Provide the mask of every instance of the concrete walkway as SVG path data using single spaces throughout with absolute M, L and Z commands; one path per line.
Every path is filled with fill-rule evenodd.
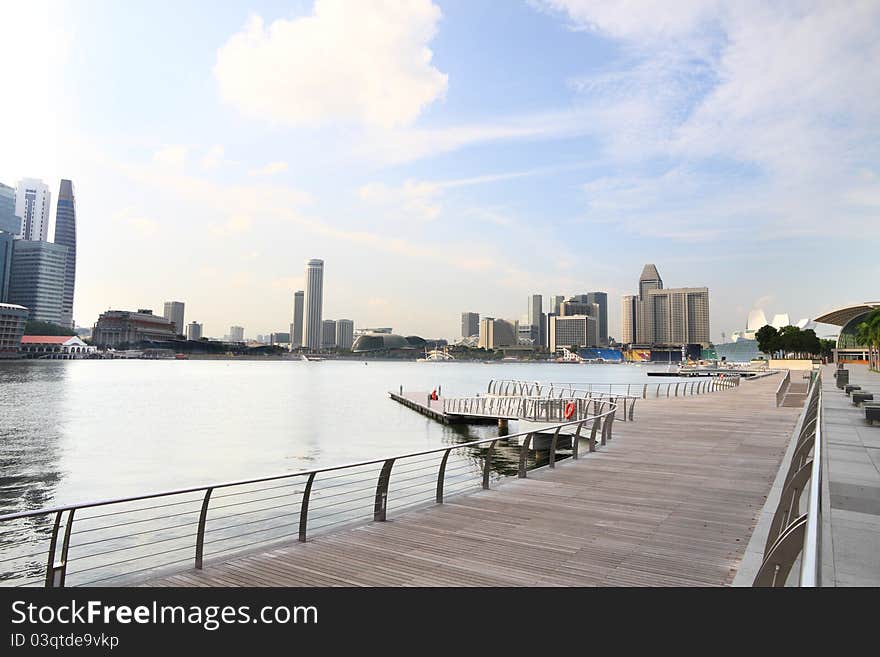
M 825 581 L 824 585 L 847 586 L 880 586 L 880 425 L 871 426 L 866 423 L 864 408 L 853 406 L 851 398 L 837 388 L 833 374 L 836 366 L 825 366 L 823 373 L 823 428 L 827 449 L 828 468 L 827 472 L 830 494 L 830 527 L 831 549 L 823 545 L 823 561 L 832 561 L 824 572 L 832 575 L 833 581 Z M 880 374 L 870 372 L 865 365 L 846 365 L 850 373 L 850 382 L 872 392 L 880 399 Z

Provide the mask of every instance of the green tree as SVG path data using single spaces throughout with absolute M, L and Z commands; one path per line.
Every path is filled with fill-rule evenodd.
M 758 345 L 760 351 L 772 355 L 780 349 L 779 339 L 779 335 L 776 329 L 769 325 L 765 325 L 756 332 L 756 338 Z
M 25 327 L 24 335 L 37 336 L 70 336 L 75 335 L 75 331 L 69 328 L 64 327 L 60 325 L 49 322 L 31 320 L 26 322 Z

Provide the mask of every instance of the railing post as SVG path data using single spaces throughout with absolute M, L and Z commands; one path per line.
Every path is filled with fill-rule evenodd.
M 436 490 L 436 503 L 441 504 L 443 503 L 443 499 L 445 476 L 445 472 L 449 455 L 452 449 L 453 448 L 449 448 L 445 452 L 440 464 Z
M 47 561 L 45 583 L 45 588 L 52 588 L 56 586 L 55 579 L 55 574 L 54 570 L 55 566 L 54 560 L 56 549 L 57 538 L 60 526 L 61 518 L 64 511 L 57 511 L 55 516 Z
M 579 444 L 580 434 L 584 423 L 582 420 L 578 425 L 575 433 L 572 439 L 572 460 L 578 460 Z
M 489 488 L 489 476 L 491 467 L 492 457 L 497 439 L 491 442 L 486 454 L 484 466 L 483 479 L 482 485 L 483 489 L 488 490 Z
M 526 460 L 533 434 L 528 433 L 523 443 L 520 452 L 519 465 L 518 478 L 527 478 L 526 469 Z
M 309 476 L 303 495 L 299 520 L 299 542 L 306 542 L 308 515 L 310 496 L 316 473 L 312 472 Z
M 644 384 L 642 399 L 646 399 L 647 387 L 647 383 Z
M 551 440 L 550 452 L 549 459 L 549 468 L 555 468 L 555 461 L 557 445 L 558 441 L 558 437 L 561 427 L 557 427 L 555 431 Z
M 384 462 L 377 484 L 374 507 L 374 521 L 385 521 L 386 517 L 388 490 L 390 480 L 391 470 L 396 459 L 392 458 Z
M 195 561 L 195 569 L 202 569 L 203 565 L 204 536 L 208 509 L 213 488 L 207 488 L 202 503 L 199 519 L 196 542 Z
M 629 417 L 629 421 L 633 421 L 634 409 L 635 403 L 635 399 L 630 400 Z

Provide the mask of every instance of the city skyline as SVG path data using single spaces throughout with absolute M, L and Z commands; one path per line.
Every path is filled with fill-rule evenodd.
M 208 17 L 198 5 L 150 10 L 95 1 L 93 12 L 78 12 L 70 2 L 12 4 L 0 32 L 0 54 L 32 64 L 9 81 L 33 102 L 0 108 L 3 122 L 13 126 L 0 154 L 0 181 L 8 185 L 32 176 L 56 191 L 61 178 L 76 180 L 78 223 L 75 319 L 87 327 L 107 308 L 160 307 L 165 298 L 183 298 L 214 336 L 236 321 L 252 334 L 277 332 L 290 324 L 290 293 L 306 286 L 299 263 L 318 253 L 333 267 L 324 314 L 434 337 L 455 337 L 463 307 L 496 317 L 520 317 L 524 294 L 603 290 L 609 294 L 608 334 L 620 338 L 619 299 L 631 290 L 632 270 L 655 261 L 669 279 L 707 287 L 725 304 L 712 307 L 712 341 L 741 328 L 754 307 L 782 306 L 794 317 L 814 317 L 838 305 L 877 297 L 870 283 L 880 277 L 876 238 L 861 231 L 877 218 L 880 183 L 876 163 L 877 72 L 870 67 L 880 20 L 875 5 L 729 8 L 679 6 L 637 13 L 575 0 L 508 3 L 414 2 L 381 19 L 407 38 L 359 34 L 359 58 L 299 66 L 297 39 L 313 44 L 382 9 L 365 2 L 342 16 L 331 2 L 262 0 L 252 5 L 225 3 Z M 291 88 L 272 89 L 260 75 L 265 57 L 275 57 Z M 134 31 L 164 35 L 168 48 L 148 55 L 135 47 Z M 836 276 L 850 281 L 843 299 L 833 279 L 803 262 L 827 257 Z M 380 99 L 367 94 L 373 74 L 388 80 L 395 93 Z M 415 47 L 432 55 L 412 71 L 401 66 Z M 311 110 L 294 102 L 303 88 L 316 94 Z M 93 45 L 71 58 L 74 38 Z M 317 91 L 307 83 L 317 71 L 326 84 Z

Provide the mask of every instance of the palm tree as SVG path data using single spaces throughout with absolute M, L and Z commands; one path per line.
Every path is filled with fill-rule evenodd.
M 867 315 L 864 321 L 857 325 L 855 337 L 858 343 L 868 347 L 869 355 L 869 366 L 872 370 L 880 368 L 880 331 L 880 309 L 876 309 Z

